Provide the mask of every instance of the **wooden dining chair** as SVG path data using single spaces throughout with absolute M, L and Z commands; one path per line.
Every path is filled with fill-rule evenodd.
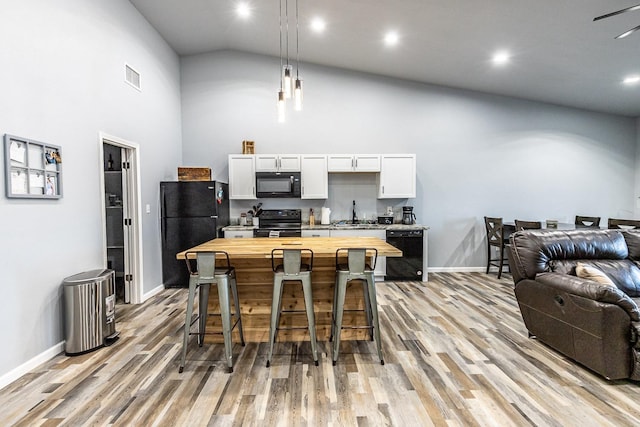
M 582 216 L 576 215 L 575 220 L 575 224 L 576 228 L 589 228 L 587 227 L 599 228 L 601 218 L 599 217 L 587 216 Z
M 609 218 L 608 223 L 608 229 L 640 229 L 640 220 L 633 220 L 621 219 Z
M 507 254 L 505 251 L 505 247 L 508 243 L 508 236 L 506 236 L 505 229 L 502 218 L 486 217 L 484 217 L 487 242 L 487 261 L 486 274 L 488 274 L 491 267 L 493 266 L 498 268 L 497 278 L 500 279 L 503 268 L 503 265 L 508 264 Z
M 515 219 L 515 225 L 516 231 L 526 230 L 533 229 L 542 229 L 542 222 L 540 221 L 527 221 L 519 220 Z

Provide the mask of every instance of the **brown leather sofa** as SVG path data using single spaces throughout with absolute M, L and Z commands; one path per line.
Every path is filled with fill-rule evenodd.
M 515 287 L 515 293 L 525 325 L 531 335 L 558 351 L 608 379 L 618 379 L 627 378 L 640 381 L 640 267 L 640 231 L 578 229 L 574 230 L 529 230 L 516 232 L 510 236 L 509 261 Z M 578 262 L 598 269 L 611 279 L 615 286 L 601 284 L 596 281 L 575 276 Z

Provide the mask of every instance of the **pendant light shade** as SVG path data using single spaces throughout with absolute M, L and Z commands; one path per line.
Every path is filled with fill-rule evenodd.
M 284 123 L 285 121 L 285 109 L 286 105 L 285 100 L 285 95 L 283 90 L 280 90 L 278 93 L 277 109 L 278 115 L 278 122 L 280 123 Z
M 297 77 L 295 81 L 294 98 L 294 110 L 297 111 L 301 111 L 302 109 L 303 94 L 302 89 L 302 80 L 298 78 Z
M 289 99 L 292 97 L 293 85 L 294 82 L 293 77 L 293 67 L 288 64 L 284 66 L 283 73 L 283 87 L 285 95 L 285 98 Z

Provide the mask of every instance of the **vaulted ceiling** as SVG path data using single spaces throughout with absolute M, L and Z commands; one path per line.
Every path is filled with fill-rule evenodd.
M 474 90 L 635 117 L 640 116 L 640 84 L 628 85 L 621 83 L 626 77 L 640 75 L 640 31 L 618 41 L 614 37 L 640 24 L 640 11 L 633 11 L 595 22 L 594 17 L 637 4 L 640 0 L 305 0 L 298 0 L 300 57 L 302 63 L 314 63 L 415 81 Z M 235 9 L 240 0 L 130 0 L 180 56 L 226 49 L 232 49 L 275 56 L 279 55 L 279 0 L 245 0 L 252 14 L 244 19 L 237 16 Z M 289 3 L 290 55 L 294 52 L 294 20 L 295 0 L 281 0 Z M 509 52 L 511 61 L 501 66 L 493 65 L 492 56 L 498 49 Z M 309 28 L 314 17 L 322 17 L 326 23 L 326 30 L 318 35 Z M 398 34 L 398 43 L 394 47 L 384 46 L 384 33 L 392 30 Z

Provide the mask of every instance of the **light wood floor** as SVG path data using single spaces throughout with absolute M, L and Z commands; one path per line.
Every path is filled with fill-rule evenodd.
M 329 342 L 319 342 L 322 355 L 320 366 L 314 367 L 308 342 L 278 343 L 271 369 L 265 367 L 267 343 L 247 343 L 246 347 L 234 346 L 235 372 L 228 375 L 222 360 L 223 344 L 206 344 L 200 349 L 192 339 L 184 374 L 177 373 L 186 290 L 169 289 L 140 306 L 119 306 L 117 314 L 121 338 L 113 345 L 82 356 L 70 357 L 61 354 L 0 391 L 0 425 L 65 425 L 186 426 L 209 425 L 234 426 L 429 426 L 522 425 L 551 426 L 628 426 L 640 424 L 640 384 L 628 381 L 609 382 L 574 363 L 535 340 L 527 338 L 508 275 L 499 282 L 492 273 L 429 274 L 430 282 L 386 282 L 378 286 L 385 366 L 379 364 L 372 341 L 344 341 L 337 367 L 331 364 Z

